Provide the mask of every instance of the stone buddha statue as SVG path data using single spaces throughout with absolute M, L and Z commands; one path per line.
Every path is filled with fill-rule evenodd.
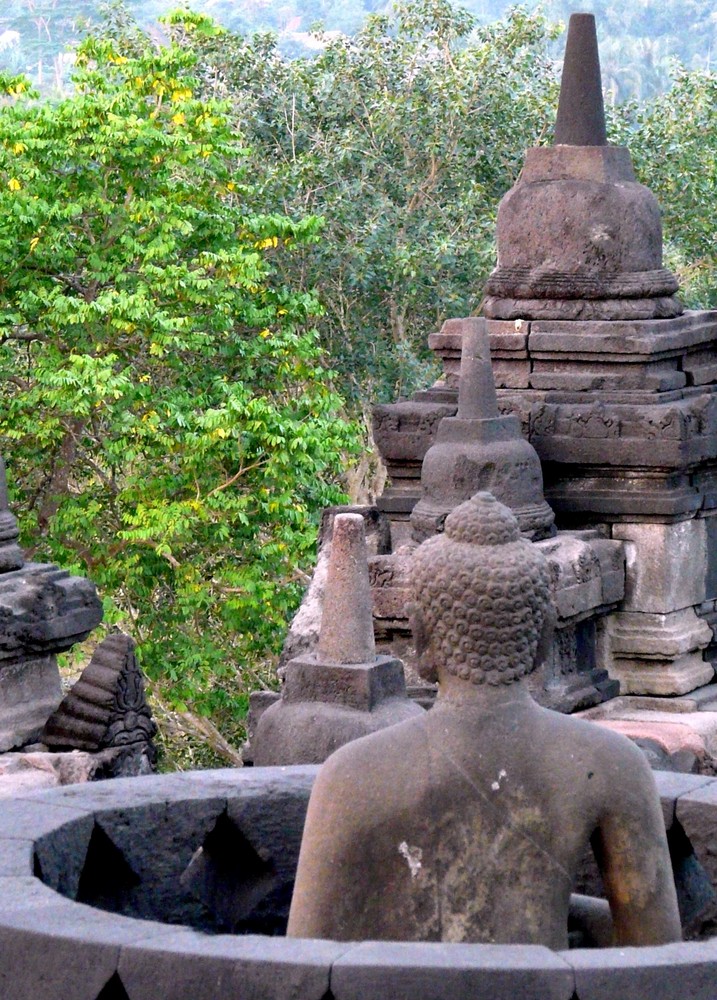
M 640 750 L 623 737 L 591 723 L 543 709 L 531 697 L 524 679 L 537 665 L 552 628 L 553 614 L 546 561 L 533 544 L 521 537 L 515 516 L 489 493 L 478 493 L 447 516 L 444 532 L 417 548 L 413 565 L 414 631 L 425 677 L 439 682 L 439 694 L 433 710 L 345 745 L 327 760 L 317 778 L 308 810 L 288 928 L 289 936 L 355 940 L 369 939 L 542 944 L 554 949 L 567 948 L 568 911 L 576 872 L 589 842 L 593 847 L 611 911 L 614 945 L 652 944 L 680 940 L 681 931 L 663 819 L 653 776 Z

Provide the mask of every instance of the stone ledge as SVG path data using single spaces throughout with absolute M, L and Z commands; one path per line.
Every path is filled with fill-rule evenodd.
M 660 353 L 677 352 L 713 341 L 717 327 L 717 311 L 687 311 L 678 317 L 662 319 L 640 320 L 575 321 L 571 320 L 533 320 L 530 326 L 528 346 L 531 355 L 536 351 L 566 354 L 609 354 L 629 356 L 631 362 L 646 360 Z
M 137 802 L 146 806 L 195 798 L 232 802 L 237 808 L 244 794 L 270 801 L 278 791 L 307 800 L 317 767 L 214 771 L 131 779 L 51 790 L 6 803 L 0 818 L 0 862 L 5 870 L 18 866 L 15 877 L 0 877 L 0 984 L 3 1000 L 96 1000 L 110 981 L 134 1000 L 220 1000 L 235 993 L 245 1000 L 325 1000 L 330 990 L 336 1000 L 373 1000 L 380 995 L 417 1000 L 463 1000 L 469 994 L 477 999 L 510 996 L 520 1000 L 609 1000 L 616 996 L 639 1000 L 673 1000 L 677 997 L 713 1000 L 717 963 L 717 942 L 553 953 L 535 946 L 368 942 L 353 944 L 247 935 L 210 937 L 185 927 L 171 926 L 94 909 L 64 898 L 28 874 L 28 840 L 12 840 L 14 854 L 3 851 L 3 830 L 17 830 L 19 814 L 25 823 L 25 837 L 36 838 L 35 822 L 42 824 L 42 812 L 55 807 L 56 815 L 79 814 L 91 820 L 97 806 L 127 811 Z M 712 838 L 717 827 L 717 780 L 657 772 L 656 779 L 668 822 L 675 815 L 701 850 L 700 829 Z M 690 810 L 699 810 L 701 828 L 689 823 Z M 391 991 L 385 992 L 386 976 L 390 977 Z

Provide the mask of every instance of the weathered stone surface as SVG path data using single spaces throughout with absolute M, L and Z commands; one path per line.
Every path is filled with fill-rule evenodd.
M 564 144 L 576 146 L 603 146 L 607 144 L 600 67 L 594 15 L 584 14 L 571 14 L 566 42 L 559 103 L 555 128 L 554 141 L 556 145 Z
M 385 699 L 370 711 L 348 708 L 336 702 L 304 701 L 289 703 L 279 702 L 262 712 L 252 744 L 253 764 L 257 766 L 321 763 L 343 744 L 423 713 L 423 709 L 406 696 L 404 687 L 404 696 Z M 355 667 L 345 667 L 344 670 L 362 670 Z
M 149 923 L 143 925 L 74 904 L 58 895 L 35 879 L 5 878 L 0 886 L 4 912 L 0 933 L 0 994 L 4 1000 L 84 1000 L 95 1000 L 117 969 L 121 946 L 131 941 L 139 942 L 166 932 L 167 928 Z
M 645 659 L 637 657 L 614 657 L 610 664 L 609 675 L 620 682 L 620 691 L 625 694 L 678 695 L 689 693 L 712 679 L 714 675 L 712 667 L 703 660 L 699 654 L 686 654 L 669 660 Z
M 228 802 L 226 811 L 220 815 L 181 877 L 181 884 L 207 906 L 216 923 L 215 929 L 235 933 L 253 932 L 274 935 L 285 933 L 293 884 L 309 794 L 314 775 L 308 774 L 283 787 L 273 789 L 271 809 L 267 809 L 266 787 L 247 788 L 245 794 Z
M 353 946 L 334 962 L 331 975 L 332 996 L 337 1000 L 373 1000 L 382 995 L 394 1000 L 413 1000 L 417 997 L 430 997 L 434 1000 L 505 1000 L 516 997 L 526 1000 L 572 1000 L 574 981 L 569 965 L 545 948 L 525 946 L 508 949 L 495 946 L 464 946 L 459 952 L 438 943 L 418 946 L 414 944 L 370 941 Z M 524 976 L 527 969 L 531 969 L 529 977 Z
M 98 645 L 88 665 L 61 704 L 45 724 L 41 739 L 47 746 L 59 749 L 74 749 L 96 751 L 106 748 L 142 744 L 149 746 L 157 730 L 145 696 L 143 679 L 134 651 L 134 641 L 120 632 L 108 637 Z M 151 760 L 156 756 L 152 746 L 148 754 Z
M 402 663 L 395 658 L 375 655 L 371 589 L 369 579 L 363 520 L 358 514 L 344 514 L 336 516 L 325 588 L 319 640 L 316 653 L 293 658 L 285 667 L 283 697 L 261 713 L 251 743 L 251 756 L 256 766 L 319 763 L 344 743 L 422 712 L 419 706 L 407 698 Z
M 552 538 L 540 541 L 536 544 L 550 566 L 552 592 L 559 621 L 571 621 L 595 614 L 601 607 L 616 603 L 622 599 L 625 585 L 624 556 L 621 543 L 599 538 L 597 531 L 569 532 L 565 531 Z
M 6 473 L 4 458 L 0 457 L 0 574 L 21 568 L 24 563 L 24 555 L 18 544 L 19 532 L 17 521 L 9 509 Z
M 632 948 L 597 951 L 586 949 L 560 954 L 573 968 L 575 976 L 576 996 L 581 1000 L 645 1000 L 676 1000 L 677 996 L 700 1000 L 711 1000 L 715 988 L 711 964 L 716 956 L 714 942 L 702 942 L 696 955 L 693 945 L 677 943 L 659 948 Z
M 717 321 L 717 310 L 695 311 L 687 310 L 681 316 L 644 322 L 639 320 L 594 321 L 556 320 L 533 320 L 528 327 L 530 356 L 551 354 L 576 357 L 585 360 L 607 355 L 635 362 L 643 361 L 672 352 L 686 352 L 690 349 L 705 348 L 712 342 Z M 709 348 L 708 357 L 714 357 L 713 350 Z M 488 330 L 494 329 L 492 320 Z M 700 359 L 706 357 L 700 352 Z
M 180 929 L 137 947 L 124 946 L 119 963 L 119 972 L 131 1000 L 150 1000 L 146 988 L 148 983 L 152 984 L 151 1000 L 220 1000 L 224 997 L 240 997 L 244 1000 L 324 1000 L 328 996 L 329 976 L 332 964 L 345 949 L 332 941 L 313 942 L 305 949 L 306 942 L 290 942 L 284 939 L 252 935 L 230 938 L 224 936 L 202 937 L 185 929 Z
M 617 147 L 599 146 L 558 146 L 528 150 L 519 181 L 500 202 L 497 227 L 498 265 L 486 283 L 485 316 L 497 319 L 602 319 L 671 317 L 683 311 L 673 296 L 678 287 L 674 276 L 662 267 L 662 238 L 659 208 L 652 192 L 635 181 L 628 150 Z
M 647 763 L 635 746 L 602 728 L 538 708 L 521 679 L 533 671 L 543 652 L 553 619 L 548 567 L 537 546 L 522 538 L 514 515 L 484 492 L 456 508 L 446 519 L 445 532 L 421 545 L 413 555 L 414 629 L 426 679 L 439 681 L 439 697 L 430 712 L 341 748 L 321 769 L 310 800 L 288 927 L 289 936 L 347 940 L 506 942 L 564 947 L 567 942 L 568 902 L 582 852 L 598 836 L 602 844 L 601 861 L 618 944 L 649 944 L 680 939 L 679 919 L 660 804 Z M 639 882 L 645 894 L 628 891 Z
M 28 877 L 33 876 L 34 846 L 30 831 L 27 832 L 28 839 L 8 838 L 0 838 L 0 877 L 11 875 Z
M 382 554 L 391 550 L 391 528 L 387 517 L 375 507 L 351 507 L 345 506 L 328 508 L 323 511 L 319 534 L 317 563 L 299 609 L 293 619 L 280 657 L 278 671 L 281 677 L 288 661 L 294 657 L 313 652 L 318 644 L 334 522 L 339 513 L 351 513 L 360 514 L 364 520 L 367 550 L 372 555 Z
M 705 519 L 693 518 L 670 524 L 651 523 L 620 523 L 613 526 L 612 537 L 625 543 L 626 565 L 626 592 L 622 610 L 665 614 L 699 604 L 706 599 L 707 553 L 707 528 Z
M 604 633 L 609 642 L 609 654 L 614 658 L 634 658 L 646 660 L 653 659 L 663 661 L 672 659 L 704 649 L 712 637 L 708 624 L 696 616 L 695 610 L 691 607 L 665 614 L 655 613 L 619 612 L 612 615 L 604 624 Z M 712 676 L 711 668 L 702 683 L 706 683 Z M 660 693 L 656 692 L 633 692 L 638 693 Z
M 463 320 L 462 331 L 463 344 L 458 411 L 458 416 L 444 418 L 439 427 L 435 442 L 425 455 L 421 472 L 422 497 L 410 514 L 414 539 L 421 541 L 441 531 L 446 517 L 455 507 L 479 490 L 489 490 L 512 509 L 524 533 L 530 538 L 541 538 L 550 533 L 555 516 L 543 498 L 541 464 L 532 446 L 522 438 L 517 418 L 499 416 L 491 366 L 488 338 L 484 320 Z
M 489 318 L 512 320 L 528 317 L 537 320 L 549 320 L 556 319 L 572 321 L 618 321 L 622 320 L 645 321 L 671 318 L 680 314 L 682 307 L 676 296 L 659 296 L 652 298 L 624 298 L 618 297 L 604 298 L 524 298 L 488 296 L 484 299 L 484 314 Z M 619 291 L 619 286 L 600 285 L 596 287 L 596 292 Z M 518 277 L 523 280 L 528 280 L 534 276 L 520 273 Z M 658 272 L 657 278 L 667 280 Z M 555 282 L 557 286 L 561 278 L 556 277 Z M 557 292 L 557 287 L 550 290 Z
M 382 457 L 392 475 L 401 475 L 400 470 L 405 463 L 420 465 L 426 452 L 433 442 L 439 425 L 444 416 L 455 415 L 456 405 L 436 403 L 426 403 L 409 400 L 395 403 L 378 405 L 373 408 L 373 434 Z
M 336 664 L 361 664 L 371 661 L 375 656 L 371 599 L 363 518 L 355 514 L 339 514 L 335 520 L 317 655 L 319 659 Z
M 682 695 L 710 682 L 714 676 L 713 666 L 703 659 L 701 651 L 706 648 L 712 637 L 711 629 L 691 607 L 667 614 L 619 612 L 600 622 L 598 630 L 598 663 L 619 681 L 622 694 L 668 695 Z
M 74 577 L 54 566 L 28 563 L 21 568 L 0 574 L 0 750 L 7 750 L 37 739 L 47 718 L 62 700 L 55 654 L 82 640 L 101 619 L 102 608 L 94 587 L 88 580 Z
M 62 697 L 59 674 L 55 657 L 49 654 L 10 661 L 0 666 L 0 751 L 16 747 L 39 737 L 44 723 L 60 702 Z
M 595 651 L 595 620 L 587 619 L 573 624 L 565 624 L 556 629 L 544 662 L 529 678 L 530 693 L 541 706 L 565 713 L 571 713 L 597 705 L 619 694 L 619 682 L 609 677 L 606 670 L 596 664 Z

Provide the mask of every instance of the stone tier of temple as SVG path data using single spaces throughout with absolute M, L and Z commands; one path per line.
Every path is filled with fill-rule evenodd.
M 589 528 L 624 547 L 627 569 L 625 597 L 616 608 L 596 619 L 595 661 L 620 683 L 623 694 L 682 695 L 713 681 L 717 654 L 717 312 L 684 312 L 675 294 L 678 282 L 663 266 L 659 210 L 653 195 L 635 180 L 628 150 L 606 144 L 594 21 L 589 14 L 571 18 L 554 147 L 528 150 L 524 172 L 501 204 L 498 215 L 498 263 L 486 286 L 485 309 L 499 413 L 519 417 L 523 435 L 540 457 L 546 498 L 562 531 Z M 406 402 L 375 408 L 375 434 L 392 483 L 376 504 L 391 520 L 395 548 L 411 538 L 410 516 L 422 496 L 421 463 L 435 441 L 442 419 L 456 415 L 461 345 L 475 319 L 454 319 L 428 339 L 443 364 L 444 374 L 437 384 Z

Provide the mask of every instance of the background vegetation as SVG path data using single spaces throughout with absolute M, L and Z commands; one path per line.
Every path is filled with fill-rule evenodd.
M 586 10 L 596 13 L 604 78 L 608 97 L 614 102 L 652 97 L 668 88 L 675 60 L 688 69 L 710 69 L 717 54 L 717 17 L 712 0 L 629 0 L 617 6 L 612 0 L 526 0 L 526 9 L 543 13 L 550 22 L 566 21 L 571 11 Z M 5 0 L 0 11 L 0 66 L 25 72 L 45 88 L 62 86 L 68 75 L 67 46 L 77 41 L 88 24 L 101 22 L 104 0 Z M 281 51 L 291 55 L 309 54 L 321 46 L 310 34 L 311 26 L 320 21 L 327 31 L 355 35 L 371 14 L 390 14 L 393 0 L 193 0 L 192 9 L 210 16 L 235 33 L 275 32 Z M 175 0 L 126 0 L 127 10 L 158 38 L 157 18 L 179 5 Z M 466 0 L 461 5 L 483 25 L 504 18 L 513 0 Z M 556 44 L 549 49 L 552 58 L 559 59 L 562 51 Z
M 135 633 L 169 732 L 187 712 L 226 757 L 208 718 L 236 739 L 248 691 L 272 678 L 271 663 L 311 566 L 316 522 L 321 506 L 342 499 L 346 472 L 361 445 L 359 426 L 372 401 L 408 392 L 431 379 L 425 337 L 447 317 L 476 312 L 493 257 L 497 201 L 518 177 L 524 147 L 550 141 L 557 95 L 556 31 L 543 16 L 516 9 L 498 22 L 482 24 L 444 0 L 411 0 L 367 19 L 353 35 L 325 36 L 312 55 L 290 55 L 273 35 L 229 32 L 201 14 L 176 14 L 148 33 L 119 7 L 76 50 L 72 86 L 61 99 L 36 99 L 28 83 L 6 71 L 0 83 L 0 340 L 0 430 L 24 537 L 33 554 L 90 575 L 105 596 L 107 616 Z M 630 146 L 639 173 L 664 205 L 667 262 L 679 272 L 690 305 L 715 305 L 715 245 L 711 222 L 717 176 L 717 77 L 708 69 L 676 70 L 672 90 L 610 109 L 610 139 Z M 14 17 L 40 17 L 40 1 L 15 0 Z M 76 2 L 72 32 L 96 9 Z M 708 20 L 705 4 L 688 8 Z

